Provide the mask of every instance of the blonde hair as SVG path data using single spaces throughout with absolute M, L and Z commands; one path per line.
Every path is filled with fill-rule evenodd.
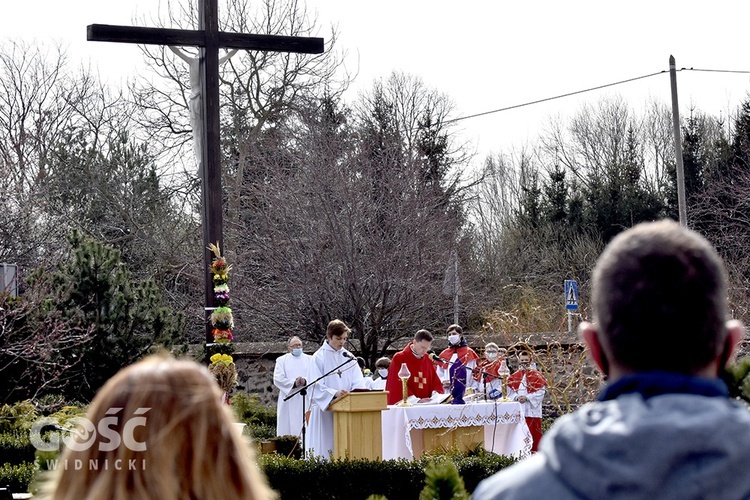
M 222 392 L 206 368 L 192 361 L 155 355 L 122 370 L 106 383 L 90 405 L 86 417 L 95 425 L 108 417 L 117 416 L 116 424 L 107 426 L 121 436 L 129 419 L 139 416 L 145 417 L 144 425 L 130 426 L 130 433 L 144 451 L 135 451 L 123 441 L 110 452 L 109 440 L 97 433 L 92 444 L 82 452 L 66 448 L 49 483 L 45 486 L 48 499 L 109 499 L 156 498 L 163 500 L 190 498 L 195 499 L 221 498 L 262 500 L 276 498 L 255 462 L 253 450 L 244 439 L 228 407 L 222 403 Z

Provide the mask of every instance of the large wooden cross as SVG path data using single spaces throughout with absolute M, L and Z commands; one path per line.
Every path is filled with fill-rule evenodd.
M 224 249 L 223 234 L 219 103 L 219 50 L 223 48 L 234 49 L 306 53 L 315 54 L 322 53 L 324 49 L 323 38 L 316 38 L 220 32 L 218 28 L 218 11 L 217 0 L 199 0 L 199 30 L 189 30 L 93 24 L 87 27 L 87 41 L 95 41 L 199 47 L 200 53 L 201 92 L 203 104 L 202 191 L 202 211 L 205 270 L 206 343 L 214 342 L 209 319 L 214 297 L 212 276 L 209 269 L 213 254 L 208 248 L 209 244 L 218 242 L 220 247 Z

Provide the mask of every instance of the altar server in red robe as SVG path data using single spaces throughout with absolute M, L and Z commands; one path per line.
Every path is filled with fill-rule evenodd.
M 489 342 L 485 347 L 484 352 L 484 358 L 478 364 L 476 370 L 473 375 L 473 387 L 478 392 L 482 392 L 489 394 L 493 389 L 502 392 L 502 384 L 499 375 L 499 370 L 506 357 L 506 349 L 499 348 L 497 344 L 493 342 Z
M 387 376 L 386 387 L 388 394 L 388 405 L 396 404 L 403 399 L 402 382 L 398 375 L 401 367 L 404 362 L 411 373 L 407 383 L 408 396 L 414 396 L 421 401 L 428 400 L 435 392 L 443 393 L 443 387 L 434 364 L 427 355 L 432 346 L 433 336 L 428 330 L 418 330 L 415 335 L 413 340 L 401 351 L 395 354 L 391 361 Z
M 462 404 L 465 387 L 471 384 L 473 372 L 480 358 L 473 349 L 469 347 L 462 334 L 462 329 L 460 325 L 454 324 L 448 327 L 447 332 L 449 347 L 443 350 L 439 356 L 444 362 L 437 362 L 438 373 L 445 389 L 450 388 L 453 404 Z
M 542 435 L 542 402 L 544 398 L 547 385 L 547 381 L 543 374 L 531 366 L 532 357 L 530 351 L 522 350 L 518 355 L 519 369 L 508 378 L 508 397 L 523 404 L 526 421 L 533 439 L 531 452 L 536 452 Z

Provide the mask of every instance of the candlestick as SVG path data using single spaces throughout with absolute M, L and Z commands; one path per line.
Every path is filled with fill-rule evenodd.
M 505 358 L 503 359 L 499 368 L 498 369 L 498 374 L 502 381 L 502 397 L 501 401 L 508 402 L 507 391 L 507 379 L 510 374 L 510 370 L 507 366 Z
M 396 406 L 402 407 L 406 407 L 413 405 L 407 401 L 408 395 L 407 381 L 411 375 L 410 371 L 406 363 L 402 363 L 402 364 L 399 370 L 398 375 L 402 382 L 402 388 L 403 400 Z

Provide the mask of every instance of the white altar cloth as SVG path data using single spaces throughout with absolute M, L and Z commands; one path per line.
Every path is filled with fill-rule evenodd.
M 530 453 L 531 443 L 531 436 L 525 421 L 522 406 L 519 402 L 486 402 L 482 401 L 463 405 L 442 404 L 436 405 L 416 405 L 409 407 L 390 406 L 382 413 L 383 459 L 414 458 L 410 433 L 412 429 L 439 428 L 453 429 L 459 427 L 484 426 L 484 446 L 488 450 L 501 455 L 523 457 Z

